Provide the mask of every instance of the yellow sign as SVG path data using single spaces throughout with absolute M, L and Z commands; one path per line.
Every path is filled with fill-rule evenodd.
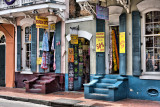
M 97 32 L 96 35 L 96 52 L 105 52 L 105 45 L 104 42 L 105 44 L 104 39 L 104 32 Z
M 50 24 L 50 30 L 55 30 L 55 24 Z
M 71 37 L 71 44 L 78 44 L 78 35 L 76 35 L 72 34 Z
M 42 17 L 40 16 L 36 16 L 36 28 L 39 28 L 48 29 L 48 18 Z
M 120 53 L 125 53 L 125 32 L 120 32 L 120 39 L 119 42 L 120 40 L 119 46 L 120 44 Z
M 40 58 L 37 58 L 37 63 L 38 65 L 41 64 L 42 60 L 42 57 L 38 57 Z

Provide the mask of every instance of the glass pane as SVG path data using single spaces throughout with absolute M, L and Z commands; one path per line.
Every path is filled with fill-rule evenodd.
M 153 37 L 146 37 L 146 47 L 153 47 Z
M 30 48 L 30 45 L 29 47 L 30 44 L 26 44 L 26 51 L 28 52 Z
M 154 34 L 160 34 L 160 23 L 154 23 Z
M 152 18 L 154 18 L 154 22 L 160 22 L 160 11 L 155 11 L 154 13 L 154 17 Z
M 26 52 L 26 60 L 29 60 L 30 56 L 30 53 L 28 52 Z
M 31 28 L 27 27 L 25 29 L 25 34 L 29 34 L 30 33 L 30 29 Z
M 146 23 L 152 22 L 152 12 L 150 12 L 146 14 Z
M 26 61 L 26 68 L 29 68 L 29 61 Z
M 154 47 L 160 47 L 160 36 L 155 36 L 154 39 Z
M 155 48 L 154 51 L 154 59 L 156 60 L 160 59 L 160 48 Z
M 155 60 L 154 65 L 154 71 L 156 72 L 160 72 L 160 60 Z
M 153 71 L 154 59 L 153 52 L 153 48 L 146 48 L 146 71 L 148 72 L 152 72 Z
M 153 30 L 154 26 L 153 24 L 146 24 L 146 35 L 151 34 L 153 34 Z

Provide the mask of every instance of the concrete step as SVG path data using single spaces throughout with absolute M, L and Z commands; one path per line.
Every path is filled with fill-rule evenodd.
M 92 99 L 101 100 L 108 100 L 109 99 L 109 95 L 105 94 L 94 93 L 90 93 L 89 97 Z
M 28 92 L 33 93 L 41 93 L 42 90 L 39 88 L 32 88 L 28 90 L 30 91 Z
M 113 84 L 117 82 L 117 79 L 113 79 L 103 78 L 102 80 L 101 78 L 101 83 L 109 83 Z
M 35 84 L 34 83 L 33 88 L 40 88 L 41 90 L 42 86 L 41 84 Z
M 44 80 L 49 80 L 53 78 L 49 76 L 48 76 L 43 76 L 39 79 Z
M 114 84 L 104 83 L 96 83 L 96 88 L 107 88 L 107 86 L 112 86 Z
M 48 81 L 49 80 L 38 80 L 37 79 L 36 84 L 42 84 Z
M 109 93 L 109 89 L 99 88 L 94 88 L 94 93 L 104 94 L 108 94 Z

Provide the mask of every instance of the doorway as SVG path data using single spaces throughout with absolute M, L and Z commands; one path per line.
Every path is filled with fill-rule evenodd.
M 69 73 L 68 72 L 69 79 L 69 83 L 68 87 L 70 91 L 82 91 L 82 92 L 84 91 L 84 87 L 83 84 L 88 83 L 89 83 L 90 79 L 90 41 L 84 38 L 80 37 L 78 39 L 78 44 L 73 44 L 69 43 L 69 47 L 68 52 L 69 50 L 68 57 L 68 65 L 69 65 L 68 69 Z
M 109 73 L 112 74 L 119 74 L 119 26 L 112 26 L 110 27 L 110 31 L 109 42 L 110 40 L 109 45 L 110 43 L 109 48 Z
M 5 84 L 5 68 L 6 70 L 5 65 L 5 52 L 6 48 L 5 44 L 6 40 L 4 35 L 0 35 L 0 86 L 3 86 L 4 88 Z

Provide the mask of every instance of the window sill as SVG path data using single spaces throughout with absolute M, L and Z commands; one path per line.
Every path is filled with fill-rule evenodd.
M 140 79 L 155 80 L 160 80 L 160 73 L 159 75 L 153 74 L 145 74 L 141 76 L 140 75 Z
M 25 70 L 20 73 L 21 74 L 32 74 L 34 73 L 30 70 Z

